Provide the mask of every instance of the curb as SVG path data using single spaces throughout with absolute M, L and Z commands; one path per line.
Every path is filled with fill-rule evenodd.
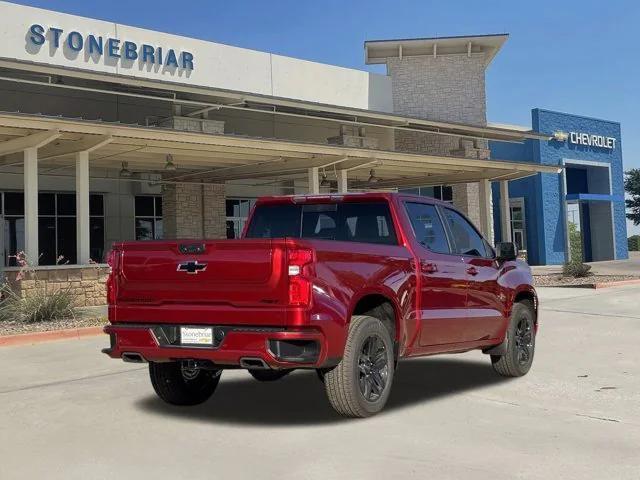
M 623 280 L 614 282 L 604 283 L 598 283 L 592 284 L 592 288 L 597 289 L 608 288 L 620 286 L 631 285 L 636 285 L 640 284 L 640 279 L 636 279 L 638 280 Z
M 599 289 L 620 287 L 630 285 L 640 285 L 640 279 L 635 279 L 631 280 L 624 280 L 613 282 L 592 283 L 575 285 L 537 285 L 536 288 L 574 288 L 595 289 Z
M 84 337 L 102 335 L 104 326 L 97 326 L 95 327 L 86 327 L 58 330 L 38 332 L 10 335 L 0 336 L 0 347 L 26 345 L 66 339 L 79 339 Z

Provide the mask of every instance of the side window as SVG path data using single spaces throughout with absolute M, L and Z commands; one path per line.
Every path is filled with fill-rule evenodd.
M 492 255 L 487 253 L 484 240 L 467 220 L 457 212 L 448 208 L 443 209 L 445 221 L 447 224 L 452 237 L 454 250 L 458 254 L 482 257 L 488 257 Z
M 382 244 L 397 244 L 397 240 L 389 208 L 386 203 L 344 203 L 340 205 L 341 239 L 347 241 Z
M 405 206 L 413 228 L 417 241 L 432 252 L 449 254 L 451 253 L 444 228 L 436 209 L 433 205 L 418 203 L 406 203 Z

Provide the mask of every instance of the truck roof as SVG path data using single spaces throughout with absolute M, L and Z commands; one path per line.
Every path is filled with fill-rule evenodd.
M 256 204 L 275 203 L 313 203 L 351 201 L 388 200 L 395 198 L 399 198 L 405 200 L 412 200 L 425 203 L 431 203 L 451 206 L 449 203 L 431 197 L 394 192 L 355 192 L 353 193 L 337 193 L 315 194 L 302 194 L 269 196 L 262 196 L 257 199 Z

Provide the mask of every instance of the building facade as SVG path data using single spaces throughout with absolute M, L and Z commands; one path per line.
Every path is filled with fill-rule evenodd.
M 457 37 L 365 41 L 365 64 L 386 64 L 387 74 L 377 74 L 260 52 L 0 1 L 0 16 L 4 19 L 0 49 L 0 210 L 5 235 L 0 235 L 1 266 L 12 285 L 26 293 L 35 288 L 59 288 L 71 284 L 86 304 L 99 303 L 105 253 L 115 241 L 190 238 L 238 238 L 255 199 L 261 195 L 339 193 L 358 191 L 412 189 L 450 201 L 466 213 L 489 239 L 493 238 L 492 182 L 500 185 L 500 200 L 509 204 L 509 183 L 529 178 L 560 182 L 563 162 L 543 162 L 518 150 L 491 152 L 504 142 L 527 148 L 553 149 L 552 133 L 546 124 L 535 124 L 533 129 L 489 124 L 486 117 L 485 71 L 508 37 L 504 34 Z M 33 276 L 24 280 L 18 262 L 26 257 Z M 510 208 L 496 211 L 501 224 L 511 225 Z M 589 215 L 598 216 L 598 207 L 589 206 Z
M 563 171 L 560 175 L 542 174 L 509 182 L 510 235 L 521 250 L 525 250 L 529 263 L 535 265 L 560 264 L 570 261 L 594 261 L 624 259 L 628 257 L 624 194 L 620 123 L 534 108 L 532 112 L 532 126 L 537 131 L 549 133 L 552 137 L 549 141 L 527 141 L 519 144 L 491 142 L 492 157 L 507 158 L 562 167 Z M 496 184 L 493 189 L 494 209 L 494 227 L 498 237 L 502 237 L 500 190 Z

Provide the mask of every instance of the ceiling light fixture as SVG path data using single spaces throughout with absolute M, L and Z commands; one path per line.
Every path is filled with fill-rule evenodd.
M 122 163 L 122 167 L 119 173 L 120 177 L 126 178 L 130 178 L 132 176 L 132 172 L 128 169 L 128 162 L 124 161 Z
M 322 173 L 322 178 L 320 184 L 321 187 L 326 187 L 330 186 L 330 182 L 327 177 L 326 173 Z
M 171 154 L 167 154 L 166 157 L 166 161 L 164 169 L 167 171 L 175 171 L 177 168 L 173 161 L 173 157 Z

